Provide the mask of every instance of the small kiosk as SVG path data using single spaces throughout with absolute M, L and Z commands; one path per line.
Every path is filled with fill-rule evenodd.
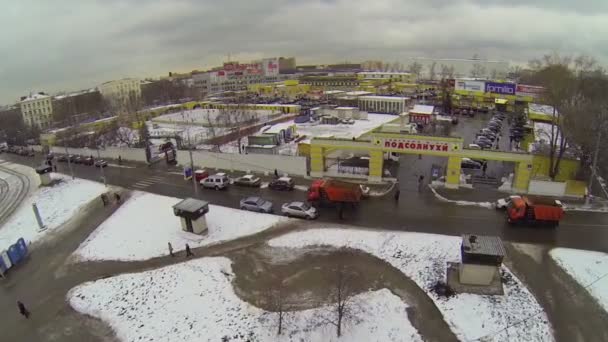
M 52 169 L 52 167 L 48 165 L 41 165 L 35 169 L 36 173 L 39 174 L 41 185 L 46 186 L 50 185 L 52 181 L 51 175 Z
M 496 236 L 483 236 L 466 234 L 462 236 L 461 253 L 461 263 L 459 267 L 459 280 L 461 284 L 489 286 L 493 282 L 495 278 L 500 276 L 499 272 L 505 253 L 504 247 L 500 238 Z
M 205 215 L 209 210 L 209 204 L 208 202 L 192 198 L 187 198 L 173 206 L 174 215 L 180 217 L 182 230 L 201 235 L 207 232 L 208 229 L 206 221 Z

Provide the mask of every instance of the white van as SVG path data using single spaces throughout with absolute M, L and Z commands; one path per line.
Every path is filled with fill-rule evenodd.
M 208 188 L 218 190 L 227 188 L 229 184 L 229 179 L 225 173 L 218 173 L 216 174 L 208 177 L 200 181 L 200 183 L 204 188 Z

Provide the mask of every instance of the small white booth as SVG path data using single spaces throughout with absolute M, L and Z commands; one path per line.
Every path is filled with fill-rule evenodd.
M 174 214 L 180 218 L 182 230 L 200 235 L 205 234 L 208 230 L 205 214 L 209 212 L 209 206 L 208 202 L 192 198 L 187 198 L 173 206 Z
M 52 181 L 51 175 L 52 169 L 52 167 L 47 165 L 41 165 L 35 169 L 36 173 L 39 174 L 41 185 L 46 186 L 50 185 Z

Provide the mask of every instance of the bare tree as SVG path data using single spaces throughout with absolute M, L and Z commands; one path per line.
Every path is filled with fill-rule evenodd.
M 286 320 L 289 308 L 286 302 L 286 292 L 284 284 L 281 279 L 276 279 L 268 288 L 266 295 L 267 304 L 271 312 L 275 312 L 277 319 L 277 335 L 281 335 L 283 331 L 285 320 Z
M 432 82 L 435 79 L 436 75 L 436 67 L 437 63 L 434 61 L 433 61 L 428 68 L 429 68 L 429 78 Z
M 330 298 L 333 304 L 330 307 L 330 317 L 327 321 L 336 327 L 337 336 L 340 337 L 342 334 L 343 323 L 354 316 L 354 312 L 352 302 L 352 298 L 354 294 L 352 284 L 353 278 L 353 274 L 348 272 L 347 268 L 342 264 L 337 266 L 333 273 L 334 274 L 333 285 L 330 294 Z
M 419 78 L 423 67 L 421 64 L 415 61 L 413 63 L 408 66 L 408 68 L 409 72 L 417 76 L 415 77 L 418 78 Z

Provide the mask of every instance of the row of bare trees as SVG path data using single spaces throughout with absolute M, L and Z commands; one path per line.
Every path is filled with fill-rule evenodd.
M 330 281 L 330 287 L 328 295 L 328 300 L 331 304 L 327 306 L 327 312 L 322 317 L 318 317 L 321 324 L 329 324 L 334 326 L 338 337 L 342 336 L 345 323 L 350 320 L 356 320 L 361 311 L 354 305 L 353 298 L 355 294 L 355 290 L 352 285 L 354 281 L 355 275 L 349 268 L 342 264 L 338 264 L 334 269 Z M 290 312 L 295 309 L 290 303 L 284 280 L 278 279 L 270 285 L 264 299 L 269 309 L 276 317 L 277 334 L 281 336 L 289 322 Z

